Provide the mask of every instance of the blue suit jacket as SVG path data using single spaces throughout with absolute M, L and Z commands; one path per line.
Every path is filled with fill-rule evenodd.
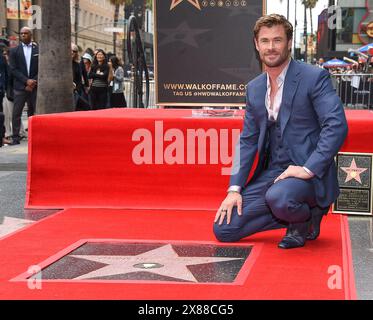
M 316 175 L 312 179 L 315 186 L 316 200 L 319 206 L 326 207 L 335 201 L 339 194 L 339 188 L 334 158 L 342 145 L 347 135 L 347 123 L 342 103 L 332 85 L 329 74 L 326 70 L 292 60 L 285 78 L 282 103 L 280 109 L 280 123 L 283 143 L 288 147 L 290 157 L 297 166 L 305 166 Z M 265 149 L 268 115 L 265 105 L 265 97 L 267 89 L 267 75 L 264 73 L 248 83 L 246 97 L 246 110 L 243 130 L 236 148 L 236 154 L 230 181 L 230 185 L 245 186 L 257 152 L 259 153 L 259 161 L 252 179 L 256 178 L 263 170 L 266 154 Z

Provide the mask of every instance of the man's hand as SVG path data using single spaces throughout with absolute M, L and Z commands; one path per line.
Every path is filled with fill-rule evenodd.
M 28 92 L 32 92 L 34 88 L 30 86 L 26 86 L 25 90 Z
M 313 177 L 308 173 L 307 173 L 303 167 L 297 166 L 289 166 L 280 176 L 276 178 L 274 182 L 276 183 L 277 181 L 292 177 L 293 177 L 305 180 L 311 179 Z
M 36 87 L 37 83 L 37 81 L 32 79 L 28 79 L 26 83 L 27 85 L 27 87 L 29 87 L 33 89 Z
M 227 224 L 230 224 L 233 206 L 237 206 L 238 215 L 242 215 L 242 197 L 240 193 L 236 192 L 229 192 L 227 196 L 224 201 L 223 201 L 216 214 L 214 222 L 215 224 L 219 219 L 219 224 L 220 226 L 223 222 L 223 221 L 226 215 L 227 217 Z

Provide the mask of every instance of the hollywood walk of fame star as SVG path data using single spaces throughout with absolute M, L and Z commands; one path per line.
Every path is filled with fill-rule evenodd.
M 191 46 L 198 48 L 199 46 L 195 39 L 195 36 L 208 32 L 211 29 L 194 29 L 190 28 L 186 21 L 183 21 L 178 27 L 171 29 L 159 29 L 159 33 L 165 34 L 167 36 L 159 43 L 159 47 L 170 43 L 174 43 L 176 41 L 180 41 Z
M 133 256 L 117 256 L 95 255 L 71 255 L 71 257 L 93 261 L 106 264 L 106 266 L 74 278 L 74 280 L 83 280 L 95 278 L 99 278 L 116 275 L 132 273 L 142 271 L 147 271 L 156 274 L 175 278 L 192 282 L 198 282 L 191 271 L 186 266 L 227 261 L 240 260 L 243 258 L 211 257 L 181 257 L 176 253 L 170 244 L 168 244 L 161 247 Z
M 22 228 L 32 223 L 34 223 L 34 221 L 10 217 L 5 216 L 3 221 L 0 225 L 0 237 L 1 237 L 5 236 Z
M 350 167 L 341 167 L 341 168 L 347 175 L 345 182 L 345 183 L 348 182 L 353 179 L 357 181 L 361 184 L 362 184 L 360 174 L 366 171 L 368 169 L 366 168 L 361 168 L 357 167 L 356 163 L 354 158 L 353 157 Z
M 170 12 L 173 9 L 182 2 L 185 0 L 172 0 L 171 6 L 170 8 Z M 199 0 L 186 0 L 198 9 L 201 10 L 200 3 L 199 5 Z

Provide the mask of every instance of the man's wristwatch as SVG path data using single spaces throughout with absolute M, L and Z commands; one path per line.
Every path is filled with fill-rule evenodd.
M 240 193 L 242 188 L 239 186 L 230 186 L 227 191 L 228 193 L 231 192 L 235 192 Z

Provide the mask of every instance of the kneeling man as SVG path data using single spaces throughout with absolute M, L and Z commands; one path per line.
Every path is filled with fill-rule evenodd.
M 254 30 L 254 42 L 266 71 L 247 84 L 247 88 L 244 127 L 237 146 L 228 194 L 216 213 L 214 228 L 214 233 L 218 240 L 226 242 L 234 242 L 258 232 L 278 228 L 287 228 L 286 235 L 279 244 L 280 248 L 286 249 L 304 246 L 306 240 L 313 240 L 318 237 L 322 218 L 339 195 L 336 166 L 334 160 L 347 135 L 347 124 L 343 106 L 332 85 L 329 74 L 326 70 L 292 60 L 291 55 L 293 28 L 284 16 L 272 14 L 260 18 L 256 23 Z M 251 180 L 247 182 L 257 152 L 259 156 L 258 164 Z

